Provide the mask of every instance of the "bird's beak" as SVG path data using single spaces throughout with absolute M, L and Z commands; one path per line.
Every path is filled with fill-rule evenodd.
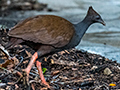
M 103 24 L 105 27 L 106 23 L 104 21 L 100 23 Z
M 106 25 L 104 21 L 102 19 L 98 21 L 100 23 L 104 25 L 105 26 Z

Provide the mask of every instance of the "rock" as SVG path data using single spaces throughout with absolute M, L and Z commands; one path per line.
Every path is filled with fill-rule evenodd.
M 100 57 L 97 59 L 101 60 L 104 58 Z
M 118 79 L 117 75 L 116 77 L 115 75 L 113 78 L 114 81 L 117 81 Z
M 97 66 L 94 66 L 90 69 L 93 70 L 94 70 L 98 68 Z
M 105 76 L 106 75 L 110 75 L 112 72 L 109 68 L 105 68 L 104 71 Z

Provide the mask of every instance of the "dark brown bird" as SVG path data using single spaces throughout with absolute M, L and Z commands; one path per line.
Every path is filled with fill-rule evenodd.
M 6 48 L 10 48 L 18 44 L 24 44 L 29 46 L 35 50 L 36 52 L 32 57 L 30 62 L 28 66 L 25 70 L 29 76 L 29 73 L 31 69 L 33 64 L 38 57 L 40 58 L 41 57 L 44 55 L 48 54 L 52 52 L 55 52 L 60 51 L 66 49 L 72 48 L 78 45 L 80 42 L 83 36 L 90 25 L 94 23 L 100 23 L 104 25 L 106 25 L 105 24 L 100 15 L 91 7 L 89 7 L 89 9 L 85 18 L 80 22 L 76 24 L 73 24 L 65 19 L 64 18 L 52 15 L 40 15 L 35 17 L 29 18 L 19 23 L 11 29 L 8 33 L 9 36 L 11 37 L 9 42 Z M 45 84 L 44 81 L 43 83 Z

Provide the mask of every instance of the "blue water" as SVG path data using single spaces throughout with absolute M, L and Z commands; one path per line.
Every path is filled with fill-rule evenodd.
M 83 19 L 85 17 L 87 10 L 89 6 L 93 6 L 94 9 L 101 14 L 102 17 L 106 23 L 106 27 L 101 26 L 103 25 L 98 24 L 92 25 L 88 30 L 86 33 L 90 36 L 88 38 L 87 34 L 82 41 L 77 47 L 79 49 L 83 49 L 92 53 L 96 53 L 104 56 L 107 58 L 114 60 L 118 60 L 116 61 L 120 63 L 120 24 L 119 26 L 120 20 L 120 0 L 38 0 L 43 3 L 47 3 L 48 5 L 48 7 L 52 8 L 55 10 L 57 10 L 57 12 L 44 12 L 41 14 L 53 14 L 61 16 L 65 18 L 74 23 L 76 23 Z
M 83 49 L 92 53 L 96 53 L 104 56 L 110 59 L 115 60 L 120 63 L 120 0 L 38 0 L 39 2 L 48 4 L 48 7 L 54 10 L 55 11 L 50 12 L 44 11 L 27 11 L 22 14 L 19 12 L 17 12 L 13 15 L 8 15 L 8 17 L 6 19 L 8 18 L 12 20 L 15 19 L 15 15 L 17 15 L 18 16 L 19 14 L 19 18 L 21 21 L 21 18 L 24 19 L 31 16 L 43 14 L 48 14 L 57 15 L 65 18 L 73 23 L 77 23 L 81 21 L 85 16 L 89 7 L 89 6 L 93 6 L 93 7 L 102 17 L 106 23 L 106 25 L 105 27 L 99 24 L 95 24 L 91 26 L 90 27 L 87 31 L 87 35 L 84 35 L 84 36 L 81 43 L 76 47 L 79 49 Z

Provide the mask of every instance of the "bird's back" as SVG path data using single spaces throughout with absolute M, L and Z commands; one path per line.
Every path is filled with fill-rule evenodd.
M 12 37 L 20 38 L 27 41 L 31 41 L 35 43 L 39 43 L 51 45 L 58 48 L 61 47 L 62 47 L 68 44 L 72 38 L 75 32 L 74 28 L 72 23 L 71 23 L 65 19 L 57 16 L 51 15 L 41 15 L 31 18 L 29 18 L 19 23 L 9 31 L 8 35 Z

